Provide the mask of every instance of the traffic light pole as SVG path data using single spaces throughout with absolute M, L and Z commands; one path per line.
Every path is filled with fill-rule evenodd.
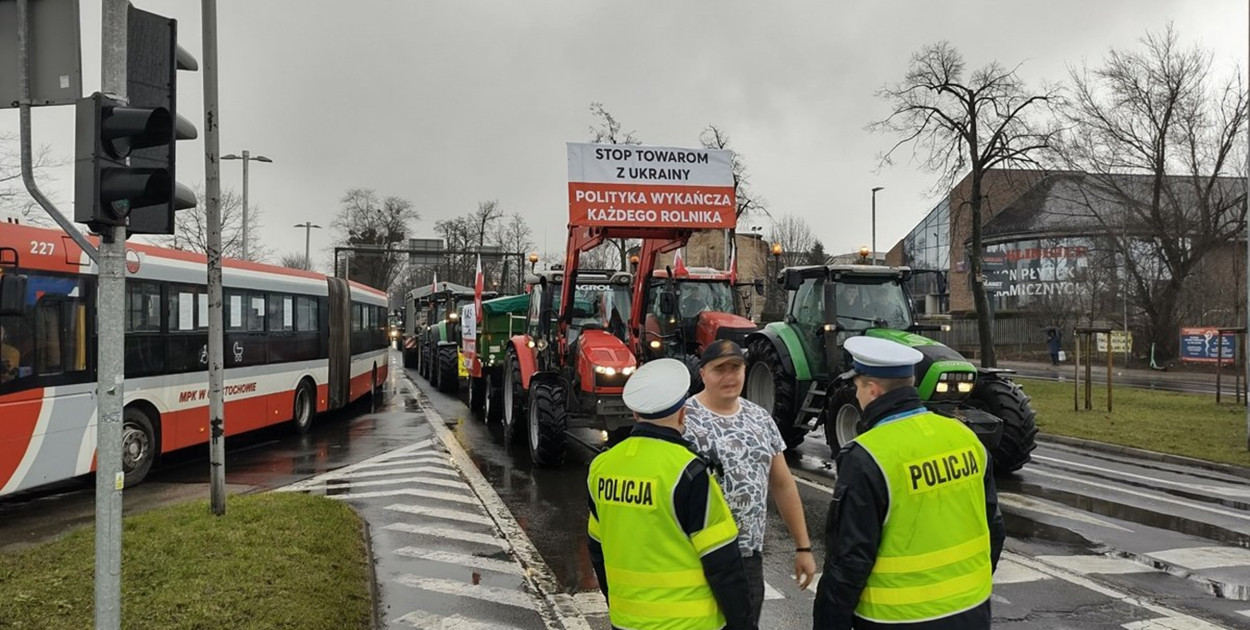
M 122 500 L 124 477 L 122 466 L 122 425 L 124 390 L 125 245 L 126 229 L 124 225 L 106 227 L 100 242 L 97 305 L 97 385 L 98 389 L 97 430 L 95 565 L 95 626 L 97 630 L 112 630 L 121 628 L 121 582 Z M 101 91 L 125 101 L 127 93 L 128 0 L 104 0 L 102 10 L 102 74 Z
M 208 225 L 207 254 L 207 275 L 209 322 L 208 333 L 210 461 L 210 501 L 212 513 L 218 516 L 224 515 L 226 508 L 224 469 L 224 349 L 222 279 L 222 243 L 220 197 L 218 74 L 216 0 L 202 0 L 202 40 L 204 64 L 204 100 L 205 122 L 206 218 Z

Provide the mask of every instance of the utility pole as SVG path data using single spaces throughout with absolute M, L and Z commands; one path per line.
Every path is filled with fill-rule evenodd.
M 206 215 L 209 226 L 207 249 L 207 277 L 209 312 L 208 340 L 209 382 L 210 478 L 210 501 L 212 513 L 218 516 L 225 514 L 224 447 L 224 348 L 222 280 L 219 138 L 218 74 L 216 0 L 202 0 L 202 32 L 204 64 L 204 82 Z M 247 218 L 244 212 L 244 258 L 246 259 L 246 230 Z
M 314 224 L 310 221 L 306 221 L 305 223 L 299 224 L 295 224 L 294 227 L 300 228 L 304 228 L 306 232 L 305 261 L 305 265 L 306 269 L 311 269 L 310 256 L 310 235 L 313 228 L 321 229 L 321 226 Z
M 249 231 L 248 208 L 249 180 L 249 162 L 253 160 L 266 163 L 273 163 L 271 159 L 264 156 L 251 156 L 249 150 L 243 150 L 241 156 L 230 154 L 221 157 L 220 160 L 243 160 L 242 222 L 242 258 L 249 261 Z
M 94 617 L 96 630 L 115 630 L 121 628 L 121 567 L 123 470 L 122 465 L 122 422 L 125 385 L 124 381 L 125 257 L 126 225 L 114 225 L 103 228 L 99 245 L 97 301 L 97 430 L 95 563 L 94 600 Z M 102 0 L 102 31 L 101 92 L 127 103 L 127 85 L 128 0 Z

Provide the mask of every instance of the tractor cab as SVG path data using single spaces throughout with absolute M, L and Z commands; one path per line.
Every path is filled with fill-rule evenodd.
M 656 270 L 651 276 L 646 295 L 643 351 L 647 360 L 659 358 L 675 358 L 689 363 L 696 362 L 703 349 L 713 341 L 726 337 L 744 345 L 748 334 L 758 328 L 749 320 L 736 314 L 741 311 L 738 294 L 734 289 L 730 274 L 706 267 L 693 267 L 682 273 L 673 273 L 669 270 Z

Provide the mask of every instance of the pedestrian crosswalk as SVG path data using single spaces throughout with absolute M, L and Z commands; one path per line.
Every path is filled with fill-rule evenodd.
M 437 438 L 433 435 L 397 450 L 288 486 L 280 491 L 312 492 L 351 503 L 370 523 L 385 627 L 433 630 L 538 630 L 545 627 L 542 612 L 544 603 L 527 579 L 527 572 L 514 553 L 513 547 Z

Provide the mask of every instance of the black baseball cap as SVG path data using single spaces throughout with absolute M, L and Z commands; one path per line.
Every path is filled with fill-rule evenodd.
M 724 358 L 736 358 L 745 364 L 747 362 L 746 353 L 742 347 L 737 343 L 729 339 L 721 339 L 714 342 L 707 348 L 703 352 L 700 358 L 699 367 L 703 367 L 712 362 Z

